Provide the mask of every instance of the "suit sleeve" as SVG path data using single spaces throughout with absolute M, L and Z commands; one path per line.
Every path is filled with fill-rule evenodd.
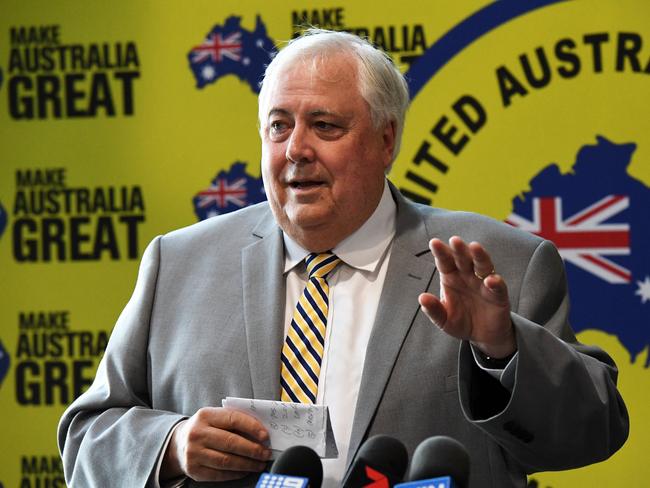
M 561 258 L 550 242 L 543 240 L 535 250 L 523 275 L 519 290 L 517 305 L 513 308 L 512 319 L 516 333 L 518 353 L 513 390 L 509 392 L 475 365 L 469 345 L 465 343 L 461 346 L 459 371 L 461 404 L 466 418 L 487 433 L 528 473 L 545 470 L 571 469 L 607 459 L 625 442 L 629 429 L 629 420 L 626 408 L 616 387 L 617 369 L 612 359 L 600 348 L 578 344 L 568 322 L 569 302 L 565 273 Z
M 62 455 L 66 481 L 70 486 L 133 487 L 153 486 L 153 472 L 168 433 L 184 417 L 174 413 L 152 409 L 148 360 L 149 325 L 155 297 L 160 255 L 160 236 L 147 247 L 143 257 L 134 293 L 117 322 L 91 388 L 70 405 L 61 418 L 58 428 L 58 444 Z

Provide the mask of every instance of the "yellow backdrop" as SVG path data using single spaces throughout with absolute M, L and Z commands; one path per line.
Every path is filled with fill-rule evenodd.
M 389 177 L 410 197 L 437 206 L 481 212 L 525 227 L 533 218 L 533 198 L 563 199 L 567 228 L 576 223 L 567 217 L 611 194 L 627 196 L 628 205 L 600 221 L 590 221 L 598 233 L 613 221 L 627 237 L 627 247 L 587 249 L 576 255 L 565 249 L 573 300 L 583 304 L 593 296 L 607 310 L 602 323 L 577 313 L 572 319 L 581 341 L 600 345 L 613 356 L 620 368 L 620 387 L 631 414 L 631 436 L 624 448 L 607 462 L 570 472 L 536 474 L 530 485 L 558 488 L 598 485 L 641 486 L 650 476 L 644 453 L 650 439 L 650 359 L 650 261 L 648 254 L 650 188 L 650 117 L 650 7 L 644 0 L 495 2 L 479 1 L 321 2 L 182 1 L 156 2 L 60 2 L 0 0 L 0 282 L 0 487 L 64 487 L 55 438 L 56 424 L 66 405 L 89 385 L 115 320 L 131 293 L 141 253 L 152 236 L 261 200 L 256 84 L 272 44 L 291 39 L 299 22 L 362 33 L 389 51 L 408 76 L 412 93 L 402 151 Z M 616 297 L 625 292 L 637 302 L 619 315 Z M 627 150 L 630 160 L 616 159 Z

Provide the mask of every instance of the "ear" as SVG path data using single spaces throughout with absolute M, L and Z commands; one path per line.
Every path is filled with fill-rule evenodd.
M 384 162 L 384 168 L 387 169 L 391 165 L 393 158 L 393 152 L 395 147 L 396 141 L 396 125 L 395 121 L 389 121 L 385 126 L 383 130 L 382 136 L 384 155 L 385 155 Z

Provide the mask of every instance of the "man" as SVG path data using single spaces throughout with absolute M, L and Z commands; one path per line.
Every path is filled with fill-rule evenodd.
M 225 396 L 314 401 L 329 405 L 340 458 L 324 461 L 326 485 L 338 486 L 360 445 L 371 435 L 382 433 L 399 438 L 411 452 L 424 438 L 445 433 L 461 441 L 471 453 L 471 487 L 525 487 L 527 472 L 570 468 L 606 459 L 624 443 L 628 433 L 627 411 L 615 387 L 616 369 L 610 358 L 599 349 L 578 344 L 567 322 L 568 300 L 562 263 L 552 244 L 481 216 L 439 210 L 407 202 L 383 177 L 397 154 L 408 97 L 404 80 L 386 55 L 350 34 L 314 31 L 290 43 L 268 67 L 259 101 L 263 176 L 268 202 L 156 238 L 145 251 L 135 292 L 117 323 L 93 386 L 65 412 L 58 430 L 67 481 L 74 486 L 155 486 L 180 479 L 192 486 L 197 482 L 230 482 L 230 486 L 252 486 L 269 458 L 266 429 L 251 416 L 217 407 Z M 322 352 L 306 360 L 298 357 L 296 303 L 303 303 L 315 320 L 318 306 L 302 301 L 315 262 L 329 262 L 333 269 L 318 282 L 325 307 Z M 309 362 L 313 379 L 300 380 L 295 370 Z

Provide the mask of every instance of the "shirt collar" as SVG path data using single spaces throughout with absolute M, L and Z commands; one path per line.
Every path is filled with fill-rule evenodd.
M 360 228 L 342 241 L 332 250 L 343 262 L 352 267 L 365 271 L 374 272 L 382 256 L 388 247 L 394 236 L 396 224 L 396 205 L 392 197 L 389 187 L 384 179 L 384 188 L 379 204 L 373 213 Z M 284 232 L 283 233 L 285 252 L 284 274 L 303 261 L 309 253 Z

